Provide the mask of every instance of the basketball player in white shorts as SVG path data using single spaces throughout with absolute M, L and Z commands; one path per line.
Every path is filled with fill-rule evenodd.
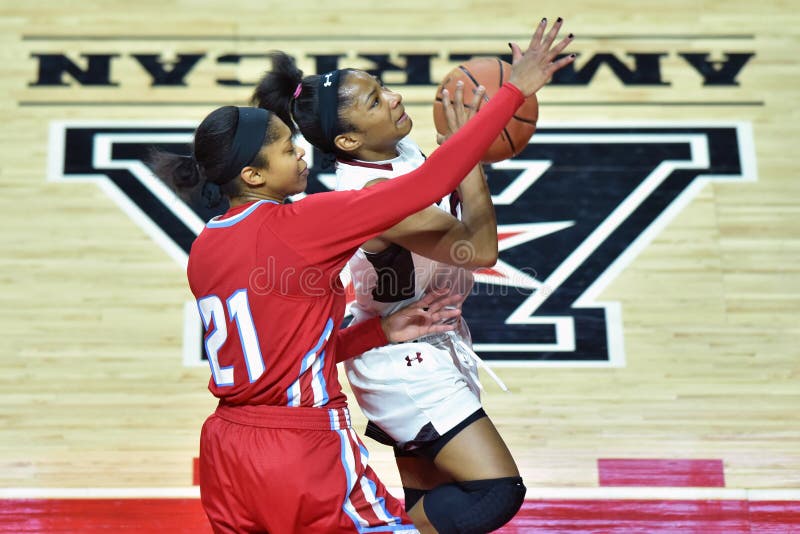
M 457 332 L 431 336 L 402 344 L 379 347 L 345 362 L 346 373 L 360 407 L 370 421 L 366 434 L 383 443 L 395 446 L 400 451 L 411 451 L 436 440 L 481 409 L 477 364 L 481 361 L 472 350 L 470 333 L 465 321 L 461 319 Z M 360 248 L 349 263 L 349 274 L 354 285 L 356 301 L 351 308 L 354 324 L 376 316 L 384 316 L 421 297 L 427 290 L 461 295 L 465 299 L 473 288 L 473 275 L 469 270 L 431 260 L 393 243 L 382 252 L 370 253 Z M 337 161 L 337 190 L 360 189 L 376 177 L 389 178 L 409 172 L 422 164 L 424 157 L 418 146 L 407 137 L 397 144 L 398 157 L 388 161 L 366 162 L 355 160 Z M 437 204 L 438 208 L 451 213 L 451 198 L 450 194 Z M 453 200 L 454 217 L 460 215 L 460 206 Z

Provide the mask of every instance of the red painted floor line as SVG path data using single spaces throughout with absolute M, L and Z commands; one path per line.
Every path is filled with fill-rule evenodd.
M 750 512 L 751 532 L 755 534 L 769 534 L 800 533 L 800 501 L 756 501 L 750 503 Z
M 692 533 L 701 534 L 780 534 L 800 533 L 800 501 L 688 500 L 551 500 L 527 500 L 513 521 L 496 532 L 503 534 L 590 534 L 678 534 Z M 55 533 L 108 534 L 112 532 L 169 533 L 192 533 L 203 534 L 211 532 L 198 499 L 6 499 L 0 500 L 0 533 Z
M 160 533 L 210 533 L 211 529 L 198 499 L 16 499 L 12 500 L 0 500 L 0 533 L 56 533 L 107 534 L 119 532 Z
M 655 487 L 725 487 L 723 465 L 722 460 L 676 460 L 654 459 L 598 459 L 599 486 L 632 486 Z
M 548 500 L 548 501 L 528 501 L 511 524 L 500 531 L 507 534 L 529 532 L 564 533 L 578 533 L 601 532 L 605 534 L 638 533 L 670 533 L 739 534 L 750 533 L 750 524 L 748 514 L 748 503 L 744 501 L 648 501 L 626 500 Z

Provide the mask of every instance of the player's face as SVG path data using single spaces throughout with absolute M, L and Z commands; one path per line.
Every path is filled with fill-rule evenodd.
M 276 138 L 273 142 L 263 147 L 261 153 L 268 163 L 268 167 L 264 171 L 266 175 L 266 187 L 274 194 L 285 197 L 305 191 L 309 172 L 307 163 L 302 159 L 306 151 L 294 144 L 290 129 L 283 121 L 273 115 L 271 128 L 275 128 Z
M 412 126 L 412 121 L 405 111 L 401 95 L 385 87 L 373 76 L 363 71 L 351 71 L 345 79 L 345 93 L 349 99 L 350 105 L 343 111 L 342 115 L 362 137 L 363 144 L 361 148 L 361 152 L 393 152 L 398 141 L 410 133 Z

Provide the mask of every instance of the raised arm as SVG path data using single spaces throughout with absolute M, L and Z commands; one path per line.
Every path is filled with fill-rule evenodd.
M 354 248 L 383 232 L 409 215 L 422 209 L 454 190 L 466 174 L 474 167 L 526 97 L 534 93 L 548 82 L 554 72 L 573 61 L 574 55 L 555 60 L 556 56 L 572 41 L 571 35 L 553 46 L 561 22 L 557 22 L 545 35 L 546 21 L 542 20 L 524 54 L 517 45 L 513 46 L 512 72 L 509 79 L 479 113 L 432 154 L 421 167 L 410 173 L 365 189 L 312 195 L 293 205 L 295 210 L 313 210 L 315 217 L 299 217 L 293 231 L 299 251 L 312 263 L 338 262 L 347 259 Z M 302 239 L 314 235 L 314 243 L 304 250 Z
M 461 200 L 462 217 L 459 219 L 438 208 L 431 206 L 409 216 L 376 238 L 364 244 L 362 248 L 371 252 L 379 252 L 394 243 L 423 256 L 440 262 L 459 265 L 468 268 L 490 267 L 497 262 L 498 248 L 496 218 L 488 185 L 481 165 L 476 165 L 459 184 L 457 192 Z M 440 144 L 464 125 L 479 108 L 483 101 L 485 90 L 482 86 L 477 88 L 469 108 L 463 105 L 463 83 L 459 81 L 456 88 L 454 102 L 451 103 L 447 89 L 443 90 L 442 101 L 449 131 L 446 136 L 441 134 L 437 136 Z M 372 185 L 379 182 L 375 180 L 366 185 Z

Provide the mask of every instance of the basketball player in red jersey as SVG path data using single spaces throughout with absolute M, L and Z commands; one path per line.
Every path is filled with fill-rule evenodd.
M 405 493 L 407 510 L 418 526 L 430 523 L 440 532 L 487 531 L 501 527 L 516 513 L 524 498 L 525 489 L 510 451 L 481 407 L 476 364 L 483 364 L 472 350 L 467 324 L 460 322 L 458 331 L 416 339 L 413 343 L 380 347 L 345 362 L 346 373 L 360 406 L 369 420 L 367 435 L 394 447 Z M 273 69 L 263 77 L 254 93 L 253 102 L 295 123 L 306 139 L 327 155 L 336 159 L 337 190 L 361 189 L 383 179 L 397 177 L 419 167 L 425 159 L 417 145 L 407 136 L 413 126 L 402 104 L 402 96 L 386 88 L 365 71 L 345 69 L 305 78 L 286 53 L 273 53 Z M 452 195 L 407 218 L 360 248 L 349 263 L 357 300 L 353 308 L 354 324 L 393 312 L 436 288 L 445 288 L 466 298 L 472 287 L 471 268 L 493 265 L 498 257 L 496 222 L 489 191 L 480 167 L 475 167 Z M 327 126 L 317 104 L 320 95 L 316 89 L 320 79 L 338 88 L 337 120 Z M 462 113 L 463 85 L 456 90 L 456 106 L 448 113 L 449 127 L 457 129 L 469 116 Z M 476 109 L 483 97 L 481 87 L 474 96 L 471 109 Z M 519 57 L 519 50 L 512 47 L 514 59 Z M 557 32 L 562 22 L 560 18 L 553 29 Z M 458 257 L 465 249 L 470 254 Z
M 220 401 L 216 412 L 207 419 L 201 435 L 200 474 L 202 503 L 216 532 L 359 532 L 416 531 L 397 501 L 389 495 L 367 464 L 367 451 L 351 427 L 344 397 L 337 379 L 336 363 L 386 341 L 380 321 L 367 321 L 341 334 L 337 326 L 343 315 L 344 297 L 338 275 L 357 247 L 453 190 L 474 165 L 526 97 L 544 85 L 556 70 L 574 60 L 570 56 L 554 61 L 568 41 L 553 45 L 557 32 L 539 25 L 525 54 L 518 52 L 510 80 L 475 119 L 464 126 L 418 169 L 395 179 L 360 190 L 311 195 L 296 203 L 284 204 L 284 199 L 305 189 L 307 173 L 302 150 L 293 145 L 291 129 L 277 115 L 257 108 L 221 108 L 210 114 L 196 130 L 191 158 L 162 156 L 155 168 L 178 187 L 199 187 L 210 204 L 227 195 L 232 208 L 222 216 L 211 220 L 192 245 L 187 273 L 206 331 L 205 342 L 212 372 L 209 389 Z M 317 88 L 324 121 L 336 121 L 336 90 L 321 76 Z M 407 323 L 397 341 L 415 337 Z M 445 311 L 425 320 L 445 319 Z M 418 328 L 440 330 L 426 323 Z

